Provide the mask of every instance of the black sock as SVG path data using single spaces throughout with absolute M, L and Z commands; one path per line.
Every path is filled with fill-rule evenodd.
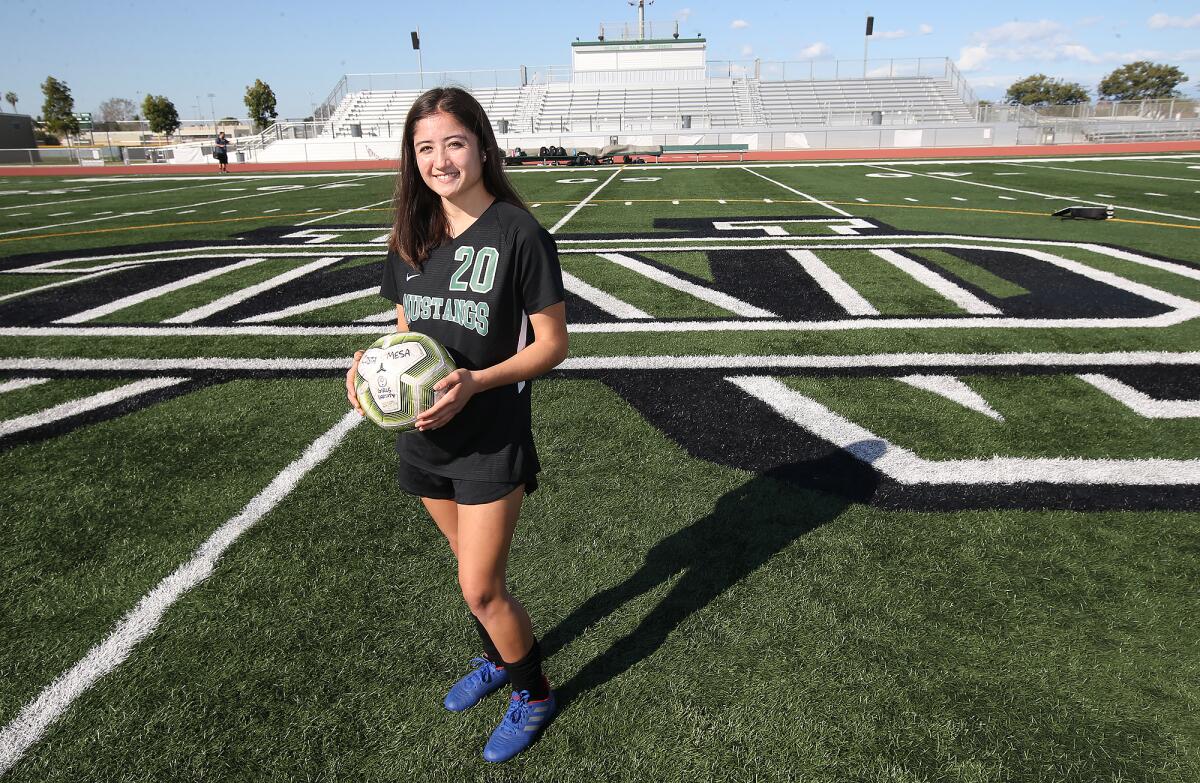
M 549 696 L 548 684 L 541 667 L 542 655 L 539 642 L 535 639 L 533 645 L 523 658 L 518 661 L 504 664 L 509 673 L 511 683 L 514 691 L 527 690 L 530 694 L 530 700 L 536 701 L 544 699 Z
M 476 616 L 472 615 L 472 617 L 481 640 L 485 656 L 489 660 L 494 664 L 498 666 L 503 666 L 503 660 L 486 629 Z

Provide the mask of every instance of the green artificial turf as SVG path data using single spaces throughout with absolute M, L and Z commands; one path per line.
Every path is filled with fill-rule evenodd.
M 1019 487 L 976 503 L 896 502 L 868 479 L 853 498 L 801 487 L 774 471 L 753 474 L 701 456 L 663 430 L 770 416 L 754 408 L 643 414 L 613 388 L 634 378 L 621 370 L 582 374 L 568 367 L 534 383 L 534 426 L 543 468 L 538 492 L 527 498 L 511 551 L 510 586 L 530 611 L 564 710 L 531 752 L 501 767 L 484 764 L 479 750 L 504 709 L 499 695 L 460 715 L 443 710 L 440 699 L 478 651 L 449 550 L 420 505 L 395 487 L 393 436 L 364 423 L 224 553 L 212 574 L 163 613 L 160 625 L 26 749 L 3 780 L 716 781 L 1033 783 L 1115 781 L 1186 783 L 1200 779 L 1200 653 L 1192 619 L 1200 613 L 1200 513 L 1193 487 L 1168 503 L 1090 510 L 1086 486 L 1058 506 L 1024 500 Z M 763 245 L 804 243 L 888 318 L 960 318 L 962 310 L 868 251 L 902 236 L 837 236 L 823 223 L 787 227 L 793 238 L 713 230 L 713 220 L 866 217 L 903 233 L 955 237 L 926 244 L 990 245 L 989 237 L 1030 240 L 1026 246 L 1199 303 L 1196 183 L 1148 178 L 1196 174 L 1179 162 L 1121 160 L 1019 165 L 986 160 L 924 165 L 642 167 L 615 169 L 515 171 L 512 179 L 538 219 L 559 240 L 564 270 L 662 320 L 702 321 L 693 331 L 571 331 L 571 357 L 761 357 L 761 366 L 661 376 L 654 358 L 643 381 L 703 389 L 729 375 L 767 375 L 926 461 L 1023 457 L 1200 460 L 1198 419 L 1144 419 L 1063 368 L 1028 373 L 974 364 L 955 375 L 1005 417 L 1003 423 L 895 379 L 923 367 L 778 371 L 773 357 L 1200 351 L 1197 320 L 1143 329 L 1126 325 L 887 328 L 725 330 L 702 322 L 738 320 L 727 311 L 599 258 L 596 252 L 627 252 L 717 287 L 706 245 L 741 248 L 748 269 Z M 0 422 L 121 386 L 147 375 L 73 373 L 73 358 L 335 358 L 335 367 L 311 377 L 160 372 L 202 379 L 162 402 L 0 442 L 0 728 L 103 639 L 120 619 L 345 413 L 340 364 L 392 326 L 384 322 L 348 333 L 104 335 L 86 329 L 157 322 L 325 255 L 345 257 L 332 271 L 379 263 L 386 249 L 350 249 L 388 230 L 393 177 L 339 171 L 325 176 L 82 183 L 63 178 L 1 178 L 0 210 L 0 297 L 73 278 L 110 261 L 76 261 L 70 274 L 3 273 L 38 261 L 139 251 L 160 243 L 203 243 L 203 256 L 250 258 L 265 237 L 308 228 L 336 235 L 248 268 L 135 305 L 63 335 L 9 329 L 4 313 L 21 313 L 21 296 L 0 302 L 0 360 L 44 359 L 50 369 L 4 368 L 0 379 L 55 376 L 52 382 L 0 394 Z M 1003 302 L 1032 292 L 948 248 L 906 249 L 951 280 Z M 371 295 L 264 326 L 349 325 L 390 305 Z M 1048 216 L 1072 198 L 1115 202 L 1119 221 L 1059 221 Z M 1108 245 L 1176 264 L 1163 269 L 1049 241 Z M 798 454 L 825 446 L 778 417 L 772 437 L 794 433 Z M 781 460 L 749 425 L 738 449 Z M 683 237 L 663 243 L 614 242 L 644 234 Z M 913 177 L 868 177 L 892 168 Z M 603 249 L 578 240 L 607 235 Z

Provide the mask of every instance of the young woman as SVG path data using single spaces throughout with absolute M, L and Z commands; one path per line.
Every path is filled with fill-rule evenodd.
M 508 555 L 523 496 L 536 490 L 539 464 L 531 433 L 530 382 L 565 359 L 568 345 L 561 273 L 553 240 L 529 213 L 503 172 L 503 156 L 484 111 L 469 92 L 449 87 L 423 93 L 406 117 L 395 200 L 395 217 L 381 293 L 397 305 L 397 330 L 413 329 L 434 338 L 447 348 L 460 368 L 434 387 L 443 394 L 436 404 L 417 419 L 417 430 L 397 436 L 399 486 L 420 498 L 458 560 L 458 580 L 485 652 L 471 663 L 477 667 L 452 687 L 443 702 L 451 711 L 463 711 L 509 682 L 514 689 L 503 719 L 484 747 L 484 759 L 503 762 L 527 748 L 556 711 L 555 698 L 541 669 L 541 652 L 527 612 L 505 586 Z M 346 375 L 347 399 L 362 414 L 353 388 L 360 351 Z

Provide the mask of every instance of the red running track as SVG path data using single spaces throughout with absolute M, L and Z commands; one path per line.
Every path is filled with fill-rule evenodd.
M 799 151 L 770 151 L 735 153 L 674 153 L 658 156 L 655 162 L 668 163 L 723 162 L 779 162 L 794 161 L 906 159 L 989 157 L 1035 157 L 1147 153 L 1200 152 L 1200 140 L 1194 141 L 1119 143 L 1076 145 L 885 149 L 830 149 Z M 0 176 L 89 176 L 204 174 L 217 173 L 214 164 L 151 164 L 93 167 L 73 166 L 0 166 Z M 302 172 L 388 170 L 395 169 L 399 163 L 394 160 L 287 162 L 263 164 L 231 164 L 230 173 Z

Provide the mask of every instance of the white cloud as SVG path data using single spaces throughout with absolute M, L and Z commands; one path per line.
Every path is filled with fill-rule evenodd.
M 683 22 L 687 22 L 692 14 L 692 9 L 688 7 L 685 7 L 676 12 L 675 17 L 678 21 Z
M 1059 47 L 1058 52 L 1064 59 L 1074 59 L 1086 62 L 1093 63 L 1100 62 L 1101 58 L 1092 53 L 1086 46 L 1075 44 L 1067 44 Z
M 828 56 L 831 52 L 831 48 L 824 42 L 818 41 L 802 49 L 799 54 L 799 59 L 819 59 Z
M 1014 62 L 1039 62 L 1074 61 L 1093 64 L 1108 60 L 1108 55 L 1100 56 L 1070 37 L 1065 27 L 1061 23 L 1046 19 L 1027 22 L 1014 21 L 974 33 L 972 42 L 961 49 L 956 65 L 962 72 L 979 71 L 995 60 Z
M 917 30 L 920 35 L 928 35 L 933 33 L 934 29 L 932 26 L 926 23 L 922 23 Z
M 903 29 L 897 30 L 875 32 L 872 37 L 885 40 L 900 39 L 908 37 L 911 35 L 907 30 Z
M 1008 22 L 976 34 L 980 40 L 993 43 L 1011 43 L 1050 38 L 1063 32 L 1063 27 L 1060 23 L 1044 19 L 1034 22 L 1024 22 L 1018 21 Z
M 736 19 L 731 22 L 730 27 L 735 30 L 748 28 L 750 25 L 750 23 L 743 19 Z
M 749 57 L 754 54 L 754 50 L 752 46 L 748 45 L 744 45 L 741 50 L 741 55 L 744 57 Z
M 1150 29 L 1178 28 L 1191 28 L 1200 27 L 1200 13 L 1194 15 L 1190 17 L 1178 17 L 1170 16 L 1164 13 L 1156 13 L 1149 18 L 1147 22 Z
M 964 73 L 976 71 L 982 68 L 986 63 L 991 58 L 986 44 L 981 44 L 961 48 L 959 59 L 954 63 L 958 69 Z

